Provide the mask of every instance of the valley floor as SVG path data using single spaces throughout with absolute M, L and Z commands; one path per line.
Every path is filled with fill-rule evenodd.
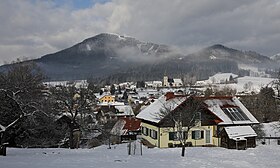
M 24 149 L 8 148 L 6 157 L 0 156 L 0 167 L 3 168 L 64 168 L 122 168 L 141 168 L 145 167 L 160 168 L 181 168 L 185 167 L 200 168 L 250 168 L 275 168 L 280 166 L 280 145 L 260 145 L 253 149 L 241 150 L 232 150 L 216 147 L 197 147 L 187 148 L 186 153 L 186 157 L 180 157 L 181 148 L 163 149 L 149 149 L 143 146 L 143 156 L 140 155 L 140 146 L 137 142 L 136 146 L 135 155 L 128 155 L 127 148 L 127 144 L 115 145 L 110 149 L 106 146 L 98 147 L 94 149 L 76 149 L 72 150 L 68 149 Z

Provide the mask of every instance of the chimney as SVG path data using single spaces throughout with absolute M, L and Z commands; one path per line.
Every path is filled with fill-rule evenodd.
M 171 99 L 175 98 L 174 92 L 168 92 L 165 94 L 166 100 L 166 101 Z

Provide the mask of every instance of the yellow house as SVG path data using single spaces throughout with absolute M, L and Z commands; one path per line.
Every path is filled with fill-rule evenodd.
M 188 134 L 185 134 L 186 127 L 183 127 L 184 136 L 187 136 L 187 146 L 221 146 L 220 133 L 224 127 L 231 126 L 237 126 L 257 124 L 258 122 L 255 118 L 244 106 L 236 97 L 210 97 L 206 98 L 195 98 L 199 99 L 203 102 L 201 105 L 202 107 L 199 113 L 200 115 L 198 122 L 188 131 Z M 148 142 L 149 144 L 160 148 L 164 148 L 180 146 L 182 145 L 179 139 L 179 133 L 174 126 L 174 122 L 170 122 L 166 117 L 159 117 L 159 115 L 163 109 L 167 107 L 170 109 L 170 113 L 176 113 L 176 112 L 180 106 L 186 105 L 188 97 L 180 95 L 174 95 L 174 93 L 168 93 L 162 96 L 157 100 L 153 103 L 140 112 L 137 116 L 138 119 L 141 119 L 141 132 L 142 138 Z
M 100 102 L 103 103 L 114 103 L 115 101 L 115 96 L 111 95 L 107 95 L 103 96 L 100 98 L 99 99 Z

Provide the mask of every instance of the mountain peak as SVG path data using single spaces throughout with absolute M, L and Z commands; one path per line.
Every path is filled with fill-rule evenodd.
M 130 39 L 136 39 L 129 36 L 121 35 L 114 33 L 99 33 L 101 34 L 97 34 L 97 35 L 92 37 L 85 40 L 84 41 L 90 40 L 93 39 L 108 39 L 112 38 L 110 39 L 115 39 L 124 40 L 129 38 Z
M 229 49 L 229 48 L 221 44 L 216 44 L 214 45 L 213 45 L 207 48 L 208 49 Z

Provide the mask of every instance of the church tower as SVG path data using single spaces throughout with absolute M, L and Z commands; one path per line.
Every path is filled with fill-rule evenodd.
M 165 75 L 163 78 L 163 86 L 165 87 L 169 87 L 168 78 L 169 77 Z

